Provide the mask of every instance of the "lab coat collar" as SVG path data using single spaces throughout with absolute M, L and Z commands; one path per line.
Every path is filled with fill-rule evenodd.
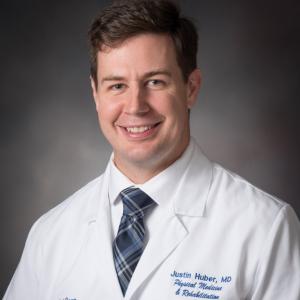
M 193 217 L 200 217 L 204 216 L 205 208 L 213 178 L 213 170 L 212 163 L 208 159 L 203 153 L 198 145 L 195 140 L 191 137 L 191 158 L 187 167 L 182 173 L 180 178 L 175 187 L 174 196 L 174 211 L 176 215 L 181 215 Z
M 141 189 L 151 196 L 158 204 L 171 200 L 173 203 L 173 211 L 169 211 L 171 215 L 182 215 L 194 217 L 200 217 L 204 215 L 205 207 L 212 179 L 212 164 L 202 152 L 195 140 L 191 138 L 190 143 L 183 155 L 178 160 L 165 170 L 142 185 L 140 185 Z M 109 189 L 111 177 L 111 164 L 111 159 L 104 173 L 100 178 L 95 179 L 98 183 L 96 188 L 91 196 L 91 202 L 86 201 L 87 205 L 81 215 L 84 221 L 90 224 L 96 221 L 98 217 L 97 213 L 99 210 L 100 194 L 107 198 L 109 195 Z M 124 176 L 121 172 L 119 172 L 122 177 L 122 184 L 125 188 L 132 184 L 130 180 Z
M 134 186 L 139 188 L 147 194 L 159 205 L 165 205 L 167 201 L 171 198 L 174 191 L 174 187 L 177 183 L 180 177 L 182 172 L 186 169 L 190 160 L 192 151 L 192 147 L 191 142 L 182 156 L 174 163 L 166 169 L 152 178 L 146 182 L 142 184 L 136 184 L 129 180 L 115 165 L 113 161 L 113 155 L 112 153 L 108 168 L 110 173 L 109 176 L 109 188 L 108 186 L 109 197 L 111 205 L 119 200 L 118 196 L 122 190 L 130 186 Z
M 151 179 L 142 186 L 142 189 L 154 199 L 158 199 L 158 203 L 163 203 L 163 201 L 170 200 L 173 204 L 173 211 L 169 211 L 171 215 L 184 215 L 194 217 L 199 217 L 203 216 L 206 202 L 212 178 L 212 167 L 211 163 L 203 154 L 194 138 L 191 137 L 189 145 L 183 155 L 169 167 L 159 174 Z
M 110 203 L 117 201 L 119 193 L 124 189 L 130 186 L 137 186 L 147 194 L 160 205 L 164 205 L 169 200 L 173 200 L 173 210 L 171 214 L 185 215 L 190 216 L 202 216 L 204 211 L 207 196 L 211 179 L 211 164 L 208 160 L 202 153 L 194 138 L 191 138 L 189 145 L 181 157 L 166 169 L 143 184 L 136 185 L 132 182 L 122 173 L 116 167 L 113 162 L 113 153 L 108 165 L 109 177 L 109 185 L 108 190 Z M 182 196 L 186 194 L 187 198 L 183 199 Z
M 159 205 L 165 205 L 167 201 L 171 198 L 174 191 L 174 187 L 177 183 L 180 177 L 182 172 L 186 169 L 191 158 L 192 148 L 192 144 L 191 142 L 184 152 L 182 156 L 170 166 L 146 182 L 142 184 L 135 184 L 118 169 L 114 163 L 113 159 L 114 157 L 112 153 L 108 166 L 110 174 L 109 175 L 109 188 L 108 186 L 109 197 L 111 205 L 115 203 L 119 200 L 118 196 L 122 190 L 130 186 L 134 186 L 139 188 L 147 194 Z
M 99 218 L 99 212 L 103 211 L 103 208 L 109 207 L 107 202 L 108 196 L 108 187 L 109 177 L 110 173 L 109 166 L 107 166 L 105 172 L 99 177 L 98 177 L 88 184 L 87 186 L 92 185 L 93 187 L 92 191 L 89 194 L 88 199 L 86 199 L 84 207 L 81 207 L 80 215 L 81 215 L 83 222 L 89 225 L 95 223 Z M 81 190 L 77 192 L 78 194 Z

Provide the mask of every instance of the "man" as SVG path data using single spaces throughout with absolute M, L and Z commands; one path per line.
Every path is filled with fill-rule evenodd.
M 8 300 L 15 299 L 113 299 L 149 300 L 158 299 L 184 299 L 189 298 L 237 300 L 300 299 L 300 225 L 295 214 L 289 205 L 263 192 L 236 175 L 209 161 L 201 152 L 195 141 L 190 137 L 189 112 L 196 100 L 202 76 L 196 66 L 197 34 L 193 24 L 179 15 L 178 9 L 169 1 L 132 0 L 117 2 L 104 10 L 92 25 L 90 32 L 91 50 L 91 83 L 101 129 L 113 148 L 113 154 L 104 173 L 38 220 L 31 229 L 21 260 L 4 298 Z

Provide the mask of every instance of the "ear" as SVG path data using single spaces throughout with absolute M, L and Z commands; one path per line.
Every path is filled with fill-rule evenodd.
M 187 87 L 187 104 L 189 109 L 194 105 L 197 99 L 198 94 L 200 89 L 202 79 L 201 77 L 201 73 L 199 69 L 196 69 L 192 72 L 191 72 L 188 78 Z
M 92 91 L 94 101 L 96 106 L 96 110 L 98 111 L 99 104 L 98 97 L 97 88 L 97 84 L 93 78 L 92 77 L 91 75 L 90 78 L 90 79 Z

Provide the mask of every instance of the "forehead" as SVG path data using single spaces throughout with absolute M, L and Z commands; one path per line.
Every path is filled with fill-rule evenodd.
M 99 76 L 104 75 L 109 72 L 128 72 L 130 71 L 138 73 L 148 72 L 152 69 L 167 69 L 171 72 L 175 72 L 179 68 L 177 62 L 175 48 L 172 38 L 168 35 L 164 34 L 154 34 L 149 33 L 145 34 L 141 34 L 127 39 L 123 42 L 115 47 L 103 46 L 97 55 L 98 74 Z

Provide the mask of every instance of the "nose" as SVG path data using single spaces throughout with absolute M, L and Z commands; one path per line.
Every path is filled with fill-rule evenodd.
M 146 93 L 144 92 L 142 88 L 137 85 L 130 88 L 126 99 L 125 100 L 125 113 L 133 115 L 142 115 L 148 112 L 150 109 L 147 99 Z

